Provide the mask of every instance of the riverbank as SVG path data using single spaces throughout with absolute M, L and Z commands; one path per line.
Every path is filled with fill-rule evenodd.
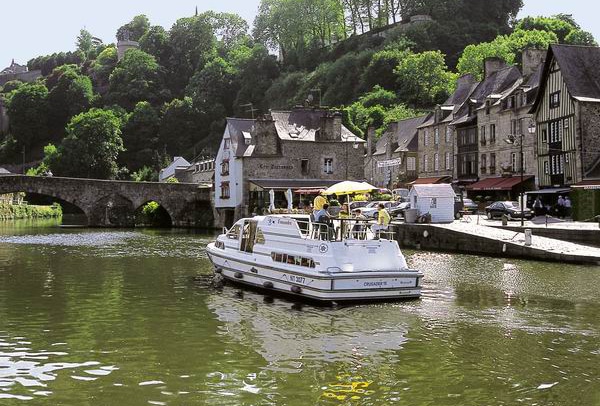
M 17 205 L 13 204 L 0 203 L 0 220 L 36 219 L 53 218 L 57 218 L 62 216 L 62 209 L 60 205 L 56 203 L 50 206 L 43 206 L 24 204 Z

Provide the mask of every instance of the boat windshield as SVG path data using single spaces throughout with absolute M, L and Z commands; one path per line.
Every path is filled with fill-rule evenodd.
M 303 238 L 307 239 L 331 241 L 360 240 L 369 240 L 377 238 L 384 239 L 393 239 L 394 234 L 393 227 L 389 226 L 386 228 L 377 227 L 373 229 L 374 221 L 364 218 L 333 218 L 326 222 L 308 222 L 305 220 L 296 220 Z

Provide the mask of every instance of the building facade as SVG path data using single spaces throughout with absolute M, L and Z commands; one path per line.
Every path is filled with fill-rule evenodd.
M 455 128 L 451 124 L 459 110 L 473 90 L 477 83 L 472 75 L 466 75 L 458 79 L 456 90 L 443 105 L 437 107 L 418 128 L 418 144 L 419 166 L 418 177 L 424 179 L 453 176 L 455 164 Z
M 575 185 L 580 182 L 600 179 L 600 73 L 598 69 L 600 65 L 600 48 L 562 45 L 550 45 L 541 80 L 540 89 L 532 110 L 537 126 L 537 147 L 539 182 L 541 188 L 546 188 Z
M 269 205 L 269 193 L 272 189 L 276 194 L 276 207 L 286 206 L 285 191 L 290 190 L 325 188 L 342 180 L 364 180 L 364 141 L 343 126 L 341 114 L 317 108 L 297 108 L 291 111 L 274 111 L 256 120 L 229 118 L 216 159 L 215 188 L 215 206 L 224 224 L 229 224 L 235 219 L 264 211 Z M 299 196 L 295 194 L 294 207 L 300 205 Z
M 414 181 L 418 176 L 418 127 L 423 124 L 428 116 L 425 115 L 392 123 L 388 129 L 376 143 L 373 151 L 374 130 L 370 129 L 368 133 L 367 146 L 367 152 L 364 163 L 366 180 L 374 186 L 392 189 L 406 186 L 410 182 Z

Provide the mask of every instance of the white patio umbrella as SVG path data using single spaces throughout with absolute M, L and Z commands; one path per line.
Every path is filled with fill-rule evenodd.
M 275 193 L 273 189 L 270 189 L 269 194 L 270 201 L 269 208 L 269 212 L 273 213 L 275 209 Z
M 289 187 L 286 192 L 287 206 L 288 211 L 291 212 L 293 208 L 293 198 L 292 191 Z
M 370 192 L 378 188 L 366 182 L 344 181 L 333 185 L 324 191 L 326 192 L 322 194 L 329 195 L 335 194 L 338 195 L 361 194 Z

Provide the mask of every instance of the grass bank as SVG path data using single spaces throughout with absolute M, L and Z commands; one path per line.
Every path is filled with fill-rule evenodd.
M 32 219 L 40 218 L 54 218 L 62 216 L 62 209 L 60 205 L 56 203 L 50 206 L 41 206 L 24 204 L 18 205 L 4 203 L 0 203 L 0 220 Z

